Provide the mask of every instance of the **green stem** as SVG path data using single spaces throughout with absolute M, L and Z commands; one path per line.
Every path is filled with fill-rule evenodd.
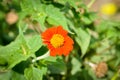
M 49 53 L 50 51 L 46 52 L 44 55 L 37 57 L 31 61 L 33 62 L 33 63 L 37 61 L 45 58 L 50 56 Z
M 90 8 L 96 0 L 91 0 L 89 4 L 88 3 L 87 7 Z

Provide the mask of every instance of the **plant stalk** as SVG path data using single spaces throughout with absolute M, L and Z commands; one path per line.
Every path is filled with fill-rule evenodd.
M 43 55 L 35 58 L 35 59 L 32 60 L 33 63 L 37 61 L 45 58 L 50 56 L 49 52 L 50 54 L 50 51 L 47 52 Z

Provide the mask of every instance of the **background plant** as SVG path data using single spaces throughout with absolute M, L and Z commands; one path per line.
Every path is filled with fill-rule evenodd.
M 120 78 L 119 74 L 120 54 L 120 25 L 119 21 L 116 21 L 109 18 L 108 19 L 104 19 L 99 16 L 98 16 L 96 12 L 91 12 L 89 9 L 91 6 L 94 0 L 90 0 L 92 1 L 87 5 L 86 6 L 83 0 L 1 0 L 0 3 L 0 80 L 116 80 Z M 42 40 L 40 34 L 48 28 L 53 26 L 57 26 L 59 25 L 63 26 L 64 29 L 68 31 L 70 36 L 74 41 L 74 48 L 72 52 L 66 57 L 62 56 L 58 56 L 54 57 L 51 56 L 44 58 L 34 62 L 31 62 L 38 57 L 46 54 L 48 50 L 46 46 L 42 42 Z M 98 73 L 103 74 L 102 78 Z M 105 71 L 106 72 L 101 72 L 101 71 Z

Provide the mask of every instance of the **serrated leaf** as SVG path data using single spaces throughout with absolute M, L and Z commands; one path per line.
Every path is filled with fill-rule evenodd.
M 32 67 L 30 67 L 24 70 L 26 71 L 23 73 L 25 73 L 24 76 L 25 76 L 27 80 L 42 80 L 43 74 L 42 70 L 39 69 L 31 66 Z

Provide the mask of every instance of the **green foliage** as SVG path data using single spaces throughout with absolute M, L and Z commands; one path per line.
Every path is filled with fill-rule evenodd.
M 85 54 L 89 45 L 90 41 L 90 35 L 86 32 L 80 28 L 79 27 L 76 31 L 78 32 L 76 32 L 77 36 L 75 38 L 76 41 L 81 48 L 82 56 L 82 58 Z
M 43 72 L 44 71 L 40 70 L 37 68 L 31 66 L 30 68 L 25 69 L 25 76 L 27 80 L 42 80 Z
M 65 71 L 66 71 L 66 66 L 63 60 L 61 57 L 56 57 L 57 58 L 49 57 L 48 59 L 45 59 L 48 62 L 50 63 L 48 64 L 48 69 L 50 70 L 51 74 L 65 74 Z M 50 60 L 50 59 L 52 59 Z M 53 60 L 51 61 L 51 60 Z
M 119 79 L 120 51 L 120 21 L 117 21 L 108 19 L 104 19 L 98 16 L 97 13 L 89 11 L 88 5 L 84 4 L 84 0 L 19 0 L 11 0 L 13 1 L 5 0 L 1 0 L 0 3 L 0 80 L 117 80 Z M 57 26 L 60 25 L 67 31 L 68 31 L 69 36 L 73 39 L 74 43 L 74 47 L 73 49 L 68 56 L 64 57 L 65 56 L 58 56 L 54 57 L 50 56 L 42 58 L 45 55 L 49 52 L 48 48 L 44 45 L 42 40 L 41 33 L 50 27 L 55 26 Z M 98 78 L 95 73 L 95 66 L 91 66 L 91 63 L 95 65 L 99 64 L 99 62 L 105 62 L 108 66 L 108 71 L 104 77 L 102 78 Z M 11 24 L 6 20 L 6 15 L 11 11 L 16 11 L 14 12 L 18 14 L 18 19 L 15 23 Z M 40 60 L 37 58 L 41 58 Z M 83 12 L 81 10 L 82 8 Z M 13 16 L 12 19 L 14 19 Z M 95 22 L 100 22 L 98 23 Z
M 19 35 L 15 41 L 10 44 L 6 46 L 1 47 L 0 50 L 0 54 L 2 55 L 0 55 L 6 62 L 7 60 L 8 68 L 11 68 L 15 66 L 15 65 L 23 60 L 26 60 L 27 58 L 26 54 L 28 54 L 28 48 L 26 43 L 22 35 Z
M 71 62 L 72 66 L 71 74 L 74 74 L 80 71 L 81 71 L 81 67 L 82 65 L 79 60 L 78 60 L 74 57 L 73 57 Z

